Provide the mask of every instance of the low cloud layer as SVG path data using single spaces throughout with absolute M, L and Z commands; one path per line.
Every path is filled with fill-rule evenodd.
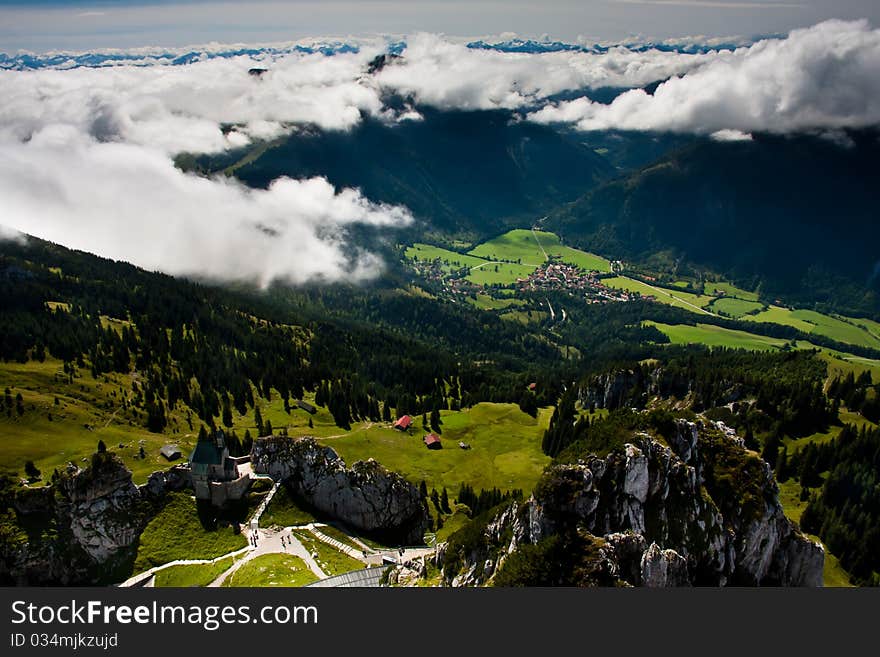
M 371 203 L 355 190 L 337 191 L 324 179 L 293 180 L 281 177 L 266 190 L 251 190 L 231 180 L 209 179 L 181 173 L 163 152 L 131 144 L 97 142 L 66 126 L 42 129 L 26 146 L 0 145 L 0 195 L 3 207 L 3 222 L 13 228 L 77 248 L 174 274 L 252 281 L 264 286 L 274 280 L 298 283 L 314 279 L 333 280 L 360 280 L 377 275 L 382 265 L 375 256 L 346 245 L 345 228 L 355 223 L 381 227 L 403 226 L 412 219 L 405 209 Z
M 373 203 L 355 190 L 335 190 L 325 179 L 275 180 L 268 190 L 251 190 L 223 178 L 209 179 L 182 173 L 173 166 L 173 156 L 181 152 L 216 153 L 312 125 L 328 130 L 348 130 L 369 115 L 391 123 L 420 118 L 419 105 L 447 109 L 510 109 L 536 122 L 569 124 L 583 130 L 624 129 L 710 134 L 717 139 L 745 139 L 754 131 L 832 130 L 880 123 L 880 32 L 863 22 L 832 21 L 732 51 L 684 52 L 616 47 L 604 52 L 565 51 L 528 53 L 481 49 L 426 33 L 409 37 L 402 57 L 390 59 L 378 72 L 368 73 L 369 62 L 386 47 L 377 42 L 331 56 L 305 52 L 258 52 L 175 66 L 123 66 L 66 70 L 0 71 L 0 224 L 57 242 L 170 273 L 270 282 L 369 278 L 381 270 L 379 259 L 346 243 L 346 228 L 359 223 L 392 230 L 413 221 L 406 209 Z M 600 87 L 631 87 L 607 106 L 584 99 L 552 103 L 554 95 Z M 407 108 L 392 110 L 384 104 L 390 94 L 410 100 Z M 637 88 L 664 79 L 652 95 Z M 248 74 L 253 66 L 268 69 L 261 75 Z
M 785 132 L 862 127 L 880 124 L 880 30 L 873 29 L 865 22 L 829 21 L 808 29 L 793 31 L 786 39 L 761 41 L 749 47 L 719 56 L 694 71 L 661 84 L 652 95 L 638 89 L 622 94 L 606 106 L 584 98 L 550 105 L 529 114 L 531 120 L 543 123 L 569 123 L 584 131 L 613 129 L 666 131 L 727 136 L 758 131 Z

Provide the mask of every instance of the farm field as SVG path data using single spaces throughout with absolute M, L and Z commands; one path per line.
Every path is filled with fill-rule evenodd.
M 448 272 L 466 267 L 474 267 L 485 263 L 484 259 L 462 254 L 436 246 L 420 243 L 416 243 L 406 249 L 405 254 L 406 258 L 414 260 L 431 261 L 439 259 L 444 270 Z
M 414 483 L 424 480 L 429 488 L 440 490 L 444 487 L 453 495 L 464 482 L 477 489 L 497 487 L 502 490 L 519 489 L 531 491 L 549 460 L 541 451 L 542 434 L 549 424 L 552 409 L 542 409 L 536 419 L 524 413 L 514 404 L 481 403 L 467 411 L 442 411 L 442 450 L 428 450 L 422 442 L 423 432 L 418 421 L 412 436 L 381 425 L 361 426 L 349 433 L 336 438 L 325 438 L 322 442 L 334 448 L 348 463 L 373 458 L 388 468 L 401 474 Z M 471 450 L 459 449 L 458 441 L 470 444 Z
M 652 325 L 669 337 L 672 344 L 701 344 L 712 347 L 736 348 L 754 350 L 771 350 L 783 347 L 789 341 L 706 324 L 688 325 L 672 325 L 648 321 L 646 325 Z M 820 357 L 828 363 L 828 381 L 838 376 L 842 377 L 851 372 L 856 376 L 865 370 L 870 371 L 874 382 L 880 382 L 880 361 L 855 356 L 820 347 L 805 341 L 798 341 L 795 346 L 799 349 L 819 349 Z M 853 413 L 851 418 L 843 421 L 865 420 Z
M 658 288 L 628 277 L 618 276 L 603 279 L 602 283 L 609 287 L 632 292 L 637 292 L 643 296 L 653 296 L 657 301 L 695 312 L 710 313 L 702 308 L 707 305 L 715 298 L 703 295 L 698 295 L 682 291 L 673 291 L 663 288 Z
M 479 285 L 509 285 L 515 283 L 517 279 L 526 278 L 535 271 L 536 267 L 531 265 L 490 262 L 483 262 L 485 263 L 471 269 L 469 274 L 466 276 L 467 280 Z
M 546 260 L 545 253 L 549 256 L 556 256 L 564 262 L 589 270 L 604 272 L 610 272 L 610 262 L 600 256 L 562 245 L 558 236 L 554 233 L 524 229 L 515 229 L 475 247 L 469 254 L 491 260 L 501 260 L 518 262 L 538 266 Z
M 755 292 L 750 292 L 736 286 L 731 283 L 725 282 L 707 282 L 704 286 L 704 293 L 713 295 L 719 292 L 723 292 L 728 297 L 734 297 L 746 301 L 758 302 L 758 294 Z
M 547 260 L 547 256 L 555 256 L 564 262 L 590 270 L 610 272 L 610 264 L 607 259 L 563 245 L 554 233 L 538 231 L 533 232 L 529 229 L 515 229 L 477 246 L 464 255 L 444 248 L 422 243 L 416 243 L 406 249 L 404 255 L 408 260 L 429 261 L 439 260 L 441 268 L 446 274 L 465 268 L 471 269 L 465 278 L 478 285 L 511 285 L 519 278 L 526 278 Z
M 725 296 L 717 299 L 708 306 L 708 309 L 716 313 L 736 318 L 740 318 L 744 315 L 758 311 L 764 308 L 763 304 L 753 301 L 748 301 L 733 297 Z
M 478 308 L 485 310 L 496 310 L 505 309 L 514 306 L 520 306 L 526 303 L 524 300 L 511 298 L 495 298 L 486 294 L 480 293 L 474 299 L 468 296 L 465 300 Z
M 776 306 L 772 306 L 759 313 L 742 317 L 745 321 L 770 322 L 792 326 L 802 331 L 824 336 L 840 342 L 880 349 L 880 338 L 853 323 L 814 311 L 801 309 L 793 310 Z
M 689 344 L 701 344 L 712 347 L 722 347 L 738 349 L 760 350 L 764 351 L 777 349 L 786 344 L 787 340 L 768 337 L 706 324 L 688 325 L 673 325 L 651 322 L 645 322 L 649 325 L 652 325 L 669 337 L 671 343 L 676 345 Z
M 509 261 L 538 266 L 546 260 L 540 248 L 532 231 L 528 229 L 514 229 L 476 246 L 468 254 L 492 261 Z M 541 244 L 546 250 L 548 246 L 559 245 L 559 239 L 555 234 L 549 233 L 535 232 L 542 239 Z

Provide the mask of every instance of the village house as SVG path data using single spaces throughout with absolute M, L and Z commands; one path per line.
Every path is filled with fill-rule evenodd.
M 413 418 L 408 415 L 404 415 L 397 420 L 393 425 L 393 428 L 405 432 L 409 430 L 413 423 Z
M 160 449 L 160 453 L 165 459 L 169 461 L 173 461 L 179 459 L 182 455 L 181 451 L 177 445 L 166 444 Z
M 442 449 L 442 444 L 440 438 L 435 433 L 425 434 L 423 441 L 428 449 Z

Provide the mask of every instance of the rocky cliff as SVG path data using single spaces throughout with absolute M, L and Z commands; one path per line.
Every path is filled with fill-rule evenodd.
M 588 547 L 594 554 L 588 565 L 574 561 L 565 549 L 554 548 L 553 558 L 572 559 L 568 572 L 553 571 L 558 581 L 572 583 L 612 581 L 636 586 L 745 585 L 821 586 L 824 555 L 822 547 L 806 538 L 783 514 L 773 473 L 759 456 L 745 448 L 735 434 L 719 423 L 678 421 L 667 439 L 636 432 L 629 441 L 601 457 L 590 453 L 577 462 L 552 465 L 545 473 L 529 501 L 511 504 L 466 531 L 452 536 L 440 559 L 446 582 L 453 585 L 479 585 L 493 582 L 506 567 L 509 572 L 499 579 L 508 584 L 519 560 L 510 558 L 527 546 L 539 560 L 549 541 Z
M 384 534 L 404 543 L 420 543 L 428 524 L 425 506 L 416 487 L 397 474 L 389 471 L 373 460 L 355 462 L 349 469 L 332 448 L 319 445 L 313 438 L 296 439 L 278 436 L 261 438 L 254 443 L 251 456 L 254 471 L 287 482 L 296 493 L 317 509 L 363 531 Z
M 85 470 L 72 465 L 52 485 L 43 487 L 22 487 L 14 491 L 5 526 L 9 532 L 0 539 L 0 581 L 20 585 L 42 585 L 51 584 L 74 585 L 110 583 L 124 578 L 136 551 L 138 537 L 166 492 L 185 488 L 189 486 L 188 468 L 177 467 L 151 475 L 147 484 L 139 487 L 133 484 L 131 473 L 113 453 L 96 453 Z

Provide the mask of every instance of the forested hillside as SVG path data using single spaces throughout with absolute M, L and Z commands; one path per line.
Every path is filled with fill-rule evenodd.
M 880 192 L 868 173 L 880 150 L 875 130 L 819 137 L 755 135 L 752 141 L 727 142 L 697 141 L 636 172 L 601 186 L 551 216 L 547 225 L 580 247 L 614 257 L 642 260 L 667 249 L 687 261 L 700 264 L 754 287 L 760 281 L 767 295 L 780 295 L 794 303 L 819 305 L 840 312 L 876 314 L 880 309 L 876 245 L 880 238 L 876 215 Z

